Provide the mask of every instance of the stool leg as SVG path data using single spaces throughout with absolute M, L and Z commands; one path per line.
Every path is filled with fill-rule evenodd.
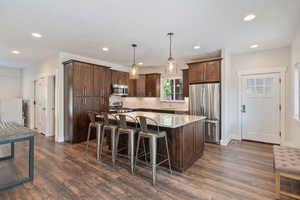
M 115 141 L 116 133 L 116 129 L 111 129 L 111 137 L 112 141 L 111 139 L 112 153 L 112 157 L 113 167 L 115 167 L 115 159 L 116 161 L 115 154 L 116 154 L 115 147 L 116 142 Z
M 157 184 L 156 183 L 156 164 L 157 148 L 157 139 L 155 137 L 151 137 L 150 140 L 150 148 L 151 146 L 150 150 L 151 154 L 150 157 L 151 157 L 152 173 L 153 185 Z
M 86 152 L 88 150 L 90 137 L 91 131 L 92 126 L 90 122 L 88 129 L 87 141 L 86 148 Z
M 105 127 L 103 127 L 102 130 L 101 138 L 100 145 L 99 147 L 100 151 L 99 155 L 97 159 L 99 160 L 99 157 L 101 159 L 103 148 L 104 139 L 105 133 Z
M 170 174 L 172 174 L 171 164 L 169 150 L 168 145 L 167 136 L 165 136 L 166 149 L 167 153 L 168 161 L 169 166 Z
M 147 154 L 145 142 L 145 138 L 143 138 L 143 146 L 144 152 L 145 162 L 147 163 L 148 162 L 147 158 Z
M 100 156 L 101 142 L 101 126 L 97 126 L 97 130 L 96 128 L 97 134 L 97 144 L 96 148 L 97 156 L 97 160 L 99 160 Z
M 275 178 L 276 180 L 275 190 L 276 194 L 276 199 L 280 199 L 280 173 L 276 173 L 275 177 L 276 176 Z
M 136 162 L 138 158 L 139 152 L 140 139 L 141 137 L 142 136 L 138 135 L 137 145 L 136 149 L 136 153 L 134 165 L 134 168 L 136 168 Z
M 115 146 L 116 150 L 116 159 L 118 155 L 118 151 L 119 139 L 119 135 L 120 137 L 119 129 L 116 134 L 116 148 Z
M 128 142 L 130 146 L 129 147 L 128 149 L 130 150 L 130 159 L 131 173 L 134 174 L 134 133 L 132 133 L 134 132 L 130 133 L 128 137 L 129 137 L 129 142 Z

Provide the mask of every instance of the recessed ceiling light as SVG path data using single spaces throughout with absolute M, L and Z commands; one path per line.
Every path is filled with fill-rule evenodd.
M 20 54 L 20 51 L 16 50 L 12 50 L 14 51 L 11 51 L 11 53 L 16 54 Z
M 108 50 L 109 52 L 109 48 L 105 47 L 103 47 L 102 50 L 107 52 Z
M 139 62 L 138 65 L 143 65 L 143 62 Z
M 256 15 L 252 14 L 250 14 L 244 17 L 244 21 L 248 22 L 254 20 L 256 17 Z
M 251 49 L 256 48 L 260 46 L 258 44 L 254 44 L 249 47 L 251 48 L 253 48 Z
M 202 48 L 198 45 L 194 46 L 194 49 L 198 49 Z
M 36 38 L 41 38 L 43 36 L 41 34 L 37 33 L 32 33 L 31 35 Z

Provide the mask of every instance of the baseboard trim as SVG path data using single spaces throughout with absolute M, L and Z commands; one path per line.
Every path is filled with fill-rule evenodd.
M 64 137 L 61 137 L 55 136 L 55 141 L 60 143 L 64 142 Z
M 220 144 L 226 146 L 232 141 L 230 140 L 241 140 L 241 135 L 239 134 L 232 134 L 230 135 L 226 138 L 225 139 L 221 139 L 221 140 Z

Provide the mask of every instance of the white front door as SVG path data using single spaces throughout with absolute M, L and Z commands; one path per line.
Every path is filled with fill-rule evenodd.
M 242 139 L 258 141 L 262 142 L 280 144 L 280 73 L 270 73 L 270 74 L 248 75 L 242 76 L 242 85 L 241 100 L 242 106 L 241 110 L 242 124 Z

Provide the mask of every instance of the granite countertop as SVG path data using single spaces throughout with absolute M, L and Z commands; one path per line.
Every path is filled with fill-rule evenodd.
M 157 108 L 153 108 L 137 107 L 125 107 L 133 110 L 137 110 L 141 109 L 144 110 L 142 109 L 149 110 L 164 110 L 173 111 L 184 112 L 188 112 L 188 109 L 179 108 L 165 107 L 166 108 L 162 107 L 159 108 L 155 107 Z
M 151 118 L 157 121 L 160 127 L 172 128 L 176 128 L 187 125 L 194 122 L 206 119 L 206 117 L 204 116 L 187 115 L 179 114 L 158 113 L 156 112 L 144 112 L 136 111 L 138 112 L 133 112 L 125 113 L 125 114 L 135 118 L 137 116 L 143 116 Z M 100 117 L 102 116 L 98 116 L 96 117 Z

